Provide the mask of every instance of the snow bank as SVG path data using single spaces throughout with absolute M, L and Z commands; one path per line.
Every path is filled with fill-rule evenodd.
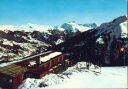
M 99 73 L 93 72 L 94 70 L 94 66 L 92 65 L 89 71 L 88 69 L 87 71 L 86 67 L 86 63 L 84 62 L 80 62 L 74 66 L 69 68 L 64 72 L 59 74 L 51 74 L 47 75 L 41 79 L 32 79 L 28 78 L 19 88 L 20 89 L 42 89 L 47 88 L 45 89 L 58 88 L 127 88 L 127 67 L 123 68 L 124 67 L 104 67 L 100 69 L 103 70 Z M 100 70 L 98 69 L 95 71 L 99 72 Z

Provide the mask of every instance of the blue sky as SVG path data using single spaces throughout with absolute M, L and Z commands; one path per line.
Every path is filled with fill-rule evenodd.
M 110 21 L 115 18 L 122 15 L 126 15 L 126 0 L 0 0 L 0 24 L 7 24 L 18 25 L 30 23 L 37 24 L 54 25 L 58 25 L 67 22 L 71 21 L 75 21 L 79 23 L 90 23 L 95 22 L 99 24 Z

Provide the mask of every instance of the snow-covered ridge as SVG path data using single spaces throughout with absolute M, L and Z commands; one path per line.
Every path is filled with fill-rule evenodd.
M 76 31 L 80 31 L 83 32 L 88 30 L 94 28 L 92 24 L 92 27 L 91 25 L 83 24 L 79 24 L 75 22 L 70 22 L 66 23 L 65 22 L 62 26 L 61 24 L 61 28 L 62 28 L 66 30 Z
M 81 25 L 83 24 L 78 24 L 74 22 L 69 22 L 67 23 L 62 24 L 64 25 L 58 26 L 54 26 L 56 27 L 46 25 L 42 25 L 34 24 L 29 23 L 25 25 L 18 25 L 20 26 L 14 25 L 0 25 L 0 30 L 5 31 L 9 30 L 12 31 L 21 31 L 30 32 L 35 31 L 44 32 L 48 33 L 48 30 L 56 29 L 56 28 L 60 30 L 61 31 L 67 30 L 71 30 L 76 31 L 77 30 L 82 31 L 80 32 L 86 31 L 92 28 L 93 28 L 93 26 L 97 25 L 93 23 L 94 24 L 85 24 Z
M 127 29 L 126 31 L 127 27 L 126 25 L 127 25 L 128 18 L 125 16 L 121 16 L 117 18 L 110 22 L 101 24 L 98 28 L 95 29 L 99 30 L 97 35 L 102 35 L 104 33 L 109 33 L 111 37 L 112 35 L 112 37 L 115 36 L 117 38 L 121 37 L 122 34 L 127 34 Z
M 36 30 L 37 31 L 44 32 L 48 32 L 49 29 L 53 29 L 53 27 L 51 26 L 43 25 L 33 24 L 29 23 L 25 25 L 15 26 L 17 25 L 0 25 L 0 30 L 5 31 L 6 30 L 15 31 L 19 30 L 17 31 L 22 31 L 31 32 Z
M 117 18 L 110 22 L 101 24 L 100 26 L 95 29 L 99 32 L 94 36 L 99 36 L 97 35 L 101 36 L 105 34 L 109 34 L 110 38 L 110 41 L 108 41 L 108 49 L 109 49 L 114 39 L 117 39 L 121 37 L 122 38 L 126 38 L 128 35 L 127 25 L 128 19 L 126 16 L 121 16 Z

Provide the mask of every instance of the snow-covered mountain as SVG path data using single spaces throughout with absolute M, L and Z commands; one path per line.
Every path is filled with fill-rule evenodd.
M 115 65 L 123 65 L 123 61 L 121 60 L 125 60 L 120 58 L 124 58 L 123 55 L 124 55 L 123 53 L 121 57 L 120 49 L 122 48 L 127 49 L 126 45 L 127 45 L 128 36 L 127 24 L 128 18 L 125 16 L 121 16 L 117 18 L 116 18 L 112 21 L 105 23 L 101 24 L 99 27 L 95 28 L 92 29 L 84 32 L 75 36 L 71 39 L 70 39 L 59 45 L 59 49 L 62 51 L 66 52 L 70 54 L 71 53 L 73 54 L 70 58 L 76 57 L 74 59 L 78 60 L 80 59 L 82 60 L 83 58 L 87 60 L 85 61 L 91 60 L 93 61 L 97 59 L 98 60 L 100 59 L 102 61 L 103 65 L 108 65 L 106 64 Z M 127 59 L 126 61 L 128 61 Z M 62 49 L 64 50 L 61 50 Z
M 95 29 L 96 31 L 97 29 L 97 33 L 94 35 L 99 37 L 98 40 L 99 38 L 104 39 L 99 41 L 102 41 L 98 43 L 104 43 L 103 45 L 107 46 L 106 47 L 104 51 L 104 60 L 106 64 L 111 64 L 112 62 L 116 64 L 117 60 L 118 60 L 118 63 L 117 64 L 123 64 L 123 61 L 119 60 L 122 58 L 118 55 L 120 55 L 119 50 L 120 50 L 119 48 L 123 48 L 124 46 L 126 50 L 127 49 L 126 44 L 127 46 L 128 36 L 128 25 L 127 27 L 128 22 L 128 18 L 125 16 L 121 16 L 117 18 L 110 22 L 101 24 L 100 26 Z M 127 59 L 128 58 L 125 59 L 128 63 Z M 125 55 L 127 55 L 126 53 Z M 117 48 L 118 47 L 118 50 Z M 114 56 L 111 56 L 112 55 Z
M 32 54 L 36 52 L 37 49 L 38 51 L 38 47 L 42 47 L 42 49 L 44 49 L 52 44 L 58 44 L 62 42 L 72 36 L 75 35 L 75 32 L 71 32 L 71 33 L 62 28 L 42 25 L 32 24 L 28 23 L 30 24 L 18 26 L 8 25 L 1 25 L 0 28 L 0 60 L 5 61 L 10 61 L 17 60 L 25 56 L 31 55 Z
M 111 46 L 114 38 L 118 40 L 118 38 L 126 38 L 127 34 L 128 34 L 127 27 L 127 18 L 126 16 L 122 16 L 118 18 L 117 18 L 112 21 L 107 23 L 101 24 L 102 25 L 98 27 L 97 28 L 95 23 L 89 24 L 79 24 L 75 22 L 71 22 L 62 24 L 61 26 L 57 26 L 55 27 L 42 25 L 30 24 L 20 26 L 6 25 L 1 25 L 0 28 L 0 58 L 1 60 L 5 60 L 9 59 L 9 61 L 12 60 L 19 59 L 19 57 L 27 56 L 36 52 L 40 46 L 44 49 L 50 45 L 53 44 L 57 44 L 61 43 L 65 41 L 71 37 L 75 36 L 76 34 L 81 33 L 78 31 L 81 31 L 86 34 L 87 31 L 89 33 L 90 30 L 97 31 L 97 33 L 96 34 L 92 34 L 95 38 L 95 36 L 99 37 L 99 40 L 95 41 L 103 44 L 106 42 L 98 42 L 100 41 L 104 41 L 103 38 L 105 34 L 108 34 L 110 36 L 110 40 L 108 41 L 107 42 L 108 46 L 107 47 L 109 50 Z M 92 40 L 91 36 L 87 35 L 89 36 L 83 39 L 85 39 Z M 77 42 L 79 40 L 74 40 L 74 42 L 70 41 L 73 43 L 77 43 L 76 45 L 80 45 Z M 87 45 L 90 46 L 90 45 L 91 44 Z M 83 32 L 84 30 L 85 32 Z M 69 45 L 68 47 L 70 47 Z
M 85 27 L 85 26 L 80 25 L 76 23 L 71 22 L 69 23 L 65 23 L 65 25 L 70 25 L 65 28 L 64 25 L 64 24 L 61 26 L 54 26 L 56 27 L 45 25 L 41 25 L 33 24 L 29 23 L 25 25 L 15 26 L 17 25 L 0 25 L 0 51 L 0 56 L 1 60 L 8 60 L 8 61 L 20 59 L 18 58 L 23 57 L 29 55 L 30 55 L 36 51 L 40 46 L 44 48 L 52 44 L 57 44 L 61 43 L 65 40 L 75 35 L 76 29 L 79 31 L 86 31 L 90 29 L 90 25 Z M 70 30 L 72 29 L 72 32 L 68 31 L 67 30 L 67 29 Z
M 79 30 L 77 31 L 82 31 L 82 32 L 90 29 L 93 28 L 97 27 L 98 26 L 94 23 L 90 24 L 78 24 L 74 22 L 67 22 L 69 23 L 65 23 L 60 26 L 54 26 L 56 27 L 46 25 L 42 25 L 34 24 L 29 23 L 25 25 L 18 25 L 20 26 L 16 25 L 0 25 L 0 30 L 3 31 L 9 30 L 12 31 L 20 31 L 31 32 L 36 31 L 43 32 L 47 32 L 48 34 L 48 30 L 56 29 L 57 27 L 57 29 L 62 31 L 66 30 L 70 30 L 74 31 Z
M 119 17 L 110 22 L 101 24 L 98 28 L 95 29 L 100 30 L 98 32 L 98 36 L 100 34 L 101 36 L 102 33 L 107 34 L 105 33 L 110 33 L 110 36 L 115 36 L 115 38 L 124 37 L 126 37 L 128 34 L 127 28 L 128 18 L 126 16 L 123 16 Z
M 62 28 L 66 30 L 77 31 L 83 32 L 89 30 L 93 28 L 96 28 L 98 26 L 94 23 L 90 24 L 79 24 L 73 21 L 74 22 L 63 23 L 65 24 L 61 25 L 61 29 Z
M 17 26 L 15 25 L 0 25 L 0 30 L 7 31 L 5 30 L 16 31 L 20 31 L 31 32 L 35 31 L 44 32 L 48 32 L 49 29 L 53 29 L 53 27 L 52 26 L 44 25 L 40 25 L 28 23 L 29 24 Z
M 126 16 L 123 16 L 119 17 L 110 22 L 101 24 L 100 26 L 95 29 L 99 32 L 95 35 L 98 36 L 99 35 L 100 36 L 104 36 L 106 33 L 110 38 L 109 42 L 108 40 L 108 46 L 109 44 L 108 48 L 110 48 L 110 45 L 111 47 L 113 40 L 114 42 L 114 39 L 118 40 L 120 38 L 127 38 L 128 36 L 127 23 L 128 25 L 128 18 Z

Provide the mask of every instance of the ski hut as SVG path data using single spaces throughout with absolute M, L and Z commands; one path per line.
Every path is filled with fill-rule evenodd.
M 19 85 L 23 82 L 24 78 L 24 72 L 28 71 L 27 70 L 27 68 L 21 66 L 15 65 L 17 64 L 13 64 L 11 65 L 10 65 L 0 68 L 0 86 L 4 89 L 17 89 L 18 85 Z
M 25 78 L 40 78 L 44 76 L 50 72 L 49 70 L 56 66 L 57 68 L 59 64 L 64 63 L 64 54 L 60 52 L 50 52 L 52 51 L 44 53 L 34 55 L 24 58 L 24 60 L 20 62 L 16 63 L 0 68 L 0 87 L 2 87 L 4 89 L 17 89 L 19 85 L 23 82 Z
M 63 54 L 60 52 L 53 52 L 47 55 L 43 56 L 40 57 L 40 66 L 35 67 L 34 69 L 30 69 L 27 73 L 28 74 L 26 74 L 28 78 L 28 76 L 31 77 L 40 78 L 44 76 L 49 73 L 49 70 L 53 68 L 52 67 L 59 65 L 58 64 L 63 62 L 64 60 L 64 54 Z

